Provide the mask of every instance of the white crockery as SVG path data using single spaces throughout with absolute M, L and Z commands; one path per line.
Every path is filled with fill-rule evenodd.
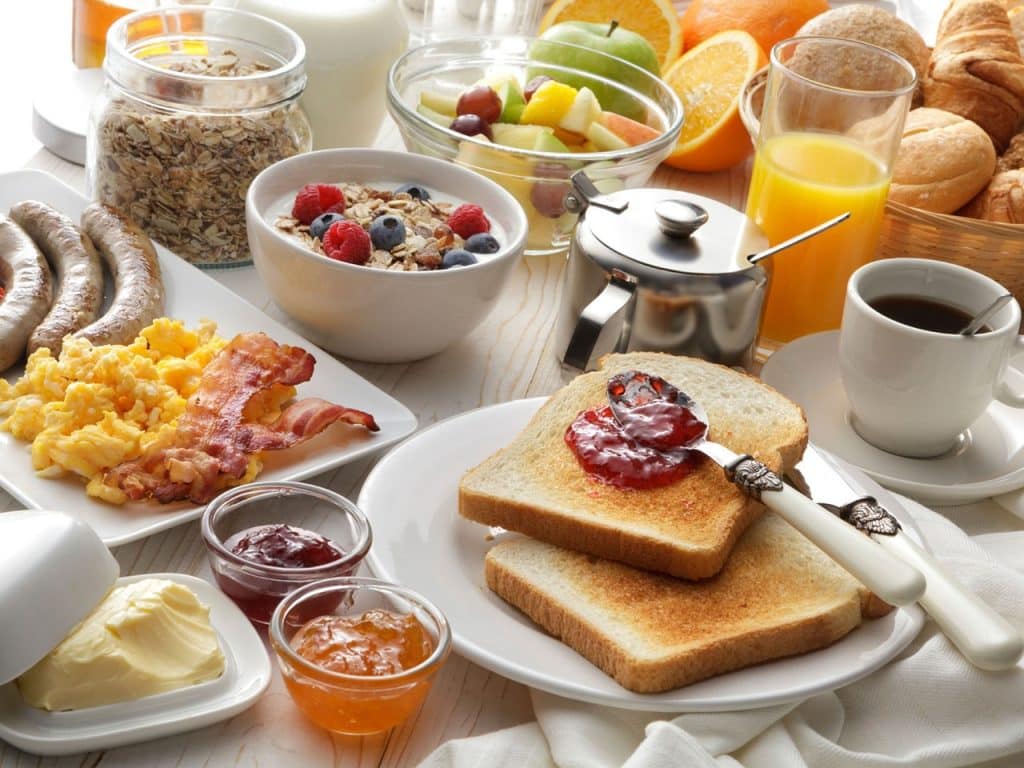
M 500 532 L 458 516 L 458 484 L 464 473 L 513 440 L 543 403 L 545 398 L 512 401 L 464 413 L 422 430 L 383 457 L 365 480 L 358 503 L 373 523 L 375 540 L 366 560 L 376 577 L 413 586 L 440 609 L 451 622 L 455 651 L 477 664 L 520 683 L 575 700 L 651 712 L 706 712 L 751 709 L 799 699 L 834 689 L 870 674 L 897 656 L 920 631 L 925 617 L 916 605 L 899 608 L 879 619 L 867 621 L 836 643 L 818 651 L 756 665 L 664 693 L 640 694 L 624 689 L 593 664 L 544 631 L 486 587 L 483 560 L 489 548 L 513 533 Z M 898 518 L 910 538 L 922 542 L 912 518 L 896 498 L 854 472 L 854 477 Z
M 273 300 L 294 320 L 308 339 L 339 355 L 369 362 L 406 362 L 434 355 L 470 333 L 489 313 L 523 251 L 527 232 L 527 219 L 519 203 L 499 185 L 465 168 L 429 157 L 381 150 L 332 149 L 295 156 L 274 164 L 258 175 L 249 189 L 246 206 L 249 241 L 257 271 Z M 473 203 L 482 206 L 502 247 L 496 255 L 479 255 L 479 263 L 471 266 L 420 272 L 390 271 L 339 262 L 309 250 L 300 240 L 275 228 L 276 217 L 289 212 L 295 195 L 305 184 L 346 182 L 389 189 L 405 182 L 426 186 L 434 200 Z
M 894 455 L 871 445 L 855 432 L 850 423 L 849 403 L 839 374 L 838 353 L 839 331 L 829 331 L 802 337 L 786 345 L 772 355 L 762 368 L 761 379 L 800 405 L 807 415 L 810 441 L 864 471 L 883 486 L 928 503 L 945 504 L 969 503 L 1024 486 L 1024 410 L 1005 405 L 997 400 L 962 434 L 954 448 L 938 457 L 914 458 Z M 1006 371 L 1011 386 L 1024 392 L 1024 372 L 1012 366 Z
M 1024 337 L 1018 336 L 1022 310 L 1013 300 L 988 322 L 992 331 L 968 337 L 919 329 L 890 319 L 869 306 L 870 302 L 882 297 L 897 295 L 918 297 L 956 306 L 974 316 L 1007 290 L 989 277 L 957 265 L 924 259 L 890 259 L 871 263 L 855 271 L 848 284 L 839 343 L 839 362 L 843 384 L 851 406 L 853 427 L 865 440 L 888 452 L 911 457 L 939 456 L 953 447 L 961 433 L 982 415 L 994 399 L 1015 407 L 1024 407 L 1024 394 L 1014 393 L 1005 381 L 1007 365 L 1011 355 L 1024 350 Z

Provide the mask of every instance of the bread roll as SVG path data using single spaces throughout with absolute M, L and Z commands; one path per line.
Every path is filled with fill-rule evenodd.
M 915 104 L 920 100 L 921 84 L 926 73 L 930 54 L 929 48 L 919 33 L 911 26 L 891 13 L 875 6 L 859 4 L 835 8 L 819 15 L 806 22 L 797 34 L 838 37 L 875 45 L 896 53 L 906 59 L 916 71 L 919 83 Z
M 965 207 L 960 211 L 960 215 L 997 222 L 1016 224 L 1024 224 L 1024 170 L 1018 169 L 997 173 L 986 188 Z
M 909 112 L 895 165 L 889 195 L 892 200 L 913 207 L 938 213 L 954 213 L 985 188 L 992 176 L 996 165 L 996 153 L 990 137 L 974 122 L 940 109 L 920 108 Z
M 1024 132 L 1014 137 L 1011 141 L 1006 151 L 997 159 L 996 173 L 1009 170 L 1024 169 Z
M 1020 5 L 1011 9 L 1008 15 L 1013 32 L 1017 40 L 1022 57 L 1024 57 L 1024 5 Z
M 931 57 L 924 84 L 924 105 L 946 110 L 968 118 L 979 124 L 991 137 L 998 151 L 1004 150 L 1012 136 L 1017 133 L 1024 116 L 1024 63 L 1005 8 L 999 0 L 952 0 L 940 22 L 936 44 Z

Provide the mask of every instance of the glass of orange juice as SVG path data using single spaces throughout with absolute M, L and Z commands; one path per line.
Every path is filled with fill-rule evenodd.
M 773 245 L 847 211 L 849 220 L 772 258 L 769 296 L 761 329 L 762 346 L 769 347 L 804 335 L 839 327 L 847 281 L 854 270 L 874 258 L 894 161 L 916 83 L 915 71 L 906 60 L 880 47 L 838 38 L 800 37 L 779 42 L 772 50 L 746 212 L 759 225 Z

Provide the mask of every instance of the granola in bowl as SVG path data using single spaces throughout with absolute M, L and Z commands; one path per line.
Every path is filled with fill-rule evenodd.
M 434 200 L 424 186 L 408 184 L 389 189 L 353 183 L 306 185 L 297 193 L 289 213 L 278 216 L 274 223 L 276 229 L 301 241 L 308 249 L 327 258 L 382 270 L 411 272 L 430 271 L 475 264 L 481 255 L 490 255 L 500 250 L 500 244 L 491 232 L 491 222 L 479 206 Z

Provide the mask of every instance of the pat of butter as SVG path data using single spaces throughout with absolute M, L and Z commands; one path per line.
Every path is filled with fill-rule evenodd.
M 209 618 L 209 610 L 188 587 L 169 580 L 150 578 L 115 587 L 91 615 L 84 620 L 50 653 L 18 679 L 18 685 L 25 700 L 31 706 L 48 710 L 74 710 L 139 698 L 184 687 L 217 678 L 224 672 L 225 660 Z

